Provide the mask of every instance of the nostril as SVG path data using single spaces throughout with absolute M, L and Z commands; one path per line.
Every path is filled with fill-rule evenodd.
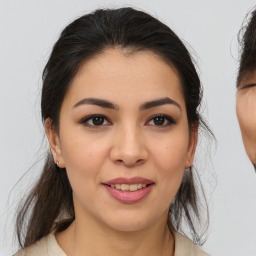
M 135 161 L 130 159 L 130 160 L 125 159 L 127 160 L 117 159 L 115 161 L 116 164 L 123 164 L 127 166 L 134 166 L 142 164 L 145 160 L 144 159 L 140 159 L 136 160 Z
M 139 159 L 135 162 L 138 164 L 142 163 L 146 160 L 142 159 Z

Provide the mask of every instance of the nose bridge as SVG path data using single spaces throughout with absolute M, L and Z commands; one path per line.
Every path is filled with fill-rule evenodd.
M 120 163 L 121 162 L 125 164 L 126 165 L 132 165 L 144 162 L 146 160 L 147 156 L 147 152 L 145 144 L 145 140 L 144 142 L 141 129 L 138 125 L 130 123 L 129 124 L 125 123 L 124 124 L 120 124 L 120 125 L 117 129 L 115 134 L 113 146 L 111 154 L 113 160 Z

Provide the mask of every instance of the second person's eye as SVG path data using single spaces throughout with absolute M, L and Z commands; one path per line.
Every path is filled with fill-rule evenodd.
M 255 87 L 256 85 L 255 83 L 251 83 L 253 84 L 249 84 L 242 86 L 241 90 L 242 89 L 247 89 L 253 87 Z

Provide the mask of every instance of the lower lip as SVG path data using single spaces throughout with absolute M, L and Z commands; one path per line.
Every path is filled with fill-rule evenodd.
M 125 191 L 119 190 L 103 184 L 104 186 L 112 197 L 121 202 L 126 204 L 130 204 L 135 203 L 140 201 L 148 195 L 153 187 L 153 184 L 139 190 L 131 192 L 132 191 Z

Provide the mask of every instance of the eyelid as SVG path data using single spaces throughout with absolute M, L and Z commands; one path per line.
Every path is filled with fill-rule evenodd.
M 106 126 L 112 125 L 112 123 L 105 115 L 99 114 L 92 114 L 83 118 L 80 122 L 82 124 L 88 127 L 98 129 L 103 127 Z M 148 119 L 145 124 L 151 126 L 157 127 L 158 128 L 162 128 L 177 124 L 177 121 L 172 117 L 168 115 L 164 114 L 156 114 L 148 118 Z M 105 119 L 108 123 L 109 124 L 96 125 L 92 125 L 88 123 L 92 118 L 96 118 L 94 117 L 99 117 Z M 148 123 L 157 117 L 161 117 L 166 119 L 168 123 L 163 125 L 150 124 Z
M 82 124 L 88 127 L 95 128 L 97 129 L 102 127 L 105 126 L 112 125 L 111 121 L 104 115 L 100 114 L 93 114 L 89 115 L 83 118 L 80 122 Z M 92 125 L 88 124 L 88 120 L 89 121 L 93 118 L 95 117 L 97 117 L 104 118 L 108 123 L 109 124 L 97 125 L 99 126 L 95 125 Z
M 156 127 L 158 128 L 162 128 L 173 125 L 177 124 L 177 121 L 175 119 L 168 115 L 164 114 L 156 114 L 152 116 L 146 121 L 146 125 L 147 124 L 156 117 L 162 117 L 166 119 L 167 119 L 167 120 L 169 123 L 165 125 L 151 125 Z

